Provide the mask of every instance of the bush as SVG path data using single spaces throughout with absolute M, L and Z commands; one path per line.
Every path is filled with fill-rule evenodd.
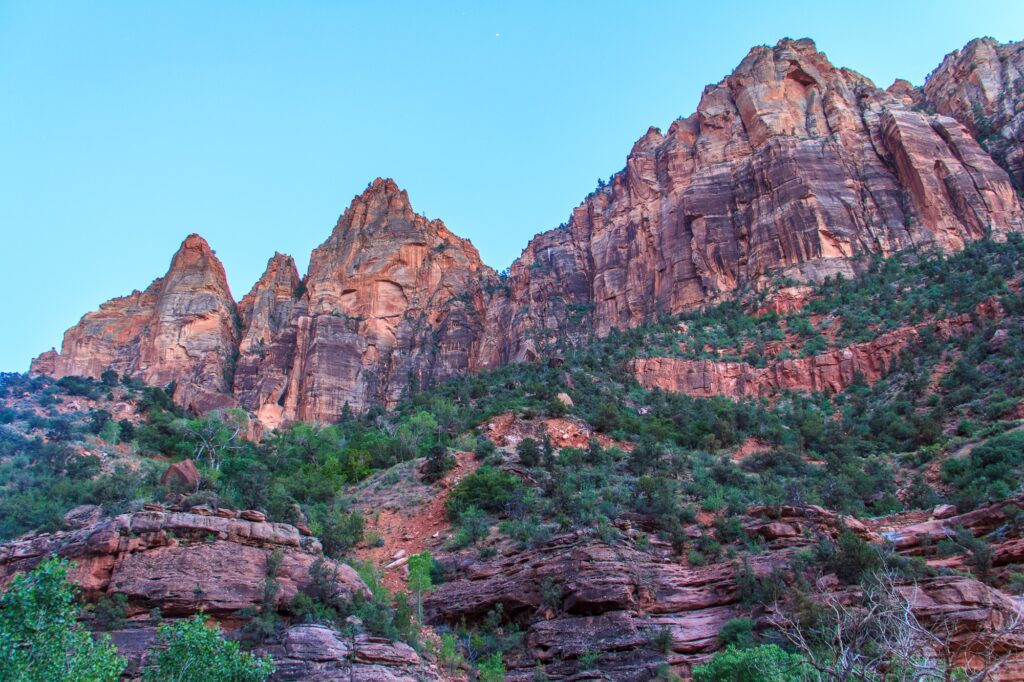
M 499 651 L 494 653 L 482 660 L 478 668 L 479 682 L 504 682 L 506 670 L 502 652 Z
M 693 670 L 693 682 L 802 682 L 808 669 L 803 658 L 795 654 L 789 654 L 775 644 L 766 644 L 742 650 L 732 645 L 718 653 L 706 664 L 695 666 Z
M 494 513 L 503 513 L 512 502 L 522 498 L 524 486 L 520 478 L 514 474 L 488 466 L 482 466 L 473 473 L 465 477 L 452 490 L 445 506 L 450 518 L 457 519 L 470 507 Z

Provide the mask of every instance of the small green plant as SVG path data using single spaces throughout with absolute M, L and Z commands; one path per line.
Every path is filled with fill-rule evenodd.
M 506 669 L 502 652 L 498 651 L 488 656 L 481 661 L 478 667 L 479 682 L 504 682 Z

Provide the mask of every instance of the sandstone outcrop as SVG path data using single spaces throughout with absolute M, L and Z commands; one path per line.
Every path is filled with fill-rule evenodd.
M 0 584 L 6 583 L 15 573 L 30 570 L 40 559 L 55 553 L 76 563 L 69 576 L 91 599 L 116 592 L 126 594 L 133 611 L 147 611 L 156 605 L 167 615 L 181 616 L 201 612 L 224 618 L 243 608 L 259 605 L 268 557 L 275 549 L 284 555 L 277 576 L 282 588 L 276 600 L 283 607 L 311 582 L 309 568 L 321 555 L 319 541 L 305 537 L 291 525 L 174 512 L 146 511 L 106 519 L 77 530 L 34 536 L 0 546 Z M 347 565 L 335 564 L 337 594 L 350 596 L 367 590 L 359 576 Z
M 668 663 L 684 676 L 694 665 L 707 660 L 721 645 L 716 637 L 725 622 L 752 614 L 741 602 L 740 573 L 749 570 L 755 579 L 764 580 L 776 569 L 786 569 L 796 549 L 809 547 L 821 537 L 836 537 L 842 524 L 868 541 L 880 544 L 884 539 L 861 522 L 811 506 L 749 509 L 745 533 L 765 540 L 767 549 L 750 557 L 745 567 L 739 560 L 727 560 L 699 567 L 674 562 L 670 549 L 653 540 L 642 551 L 627 540 L 609 544 L 579 532 L 560 536 L 535 549 L 523 550 L 507 547 L 492 560 L 457 555 L 440 558 L 457 576 L 438 586 L 426 599 L 427 619 L 435 623 L 477 622 L 500 603 L 504 615 L 525 628 L 526 653 L 511 659 L 508 680 L 530 681 L 538 664 L 550 679 L 578 679 L 581 658 L 596 656 L 595 668 L 609 680 L 651 680 L 660 664 Z M 969 577 L 938 575 L 900 588 L 922 622 L 952 622 L 962 639 L 998 628 L 1022 612 L 1013 599 Z M 1003 645 L 1015 653 L 999 679 L 1017 679 L 1024 656 L 1024 641 L 1009 638 Z M 665 630 L 671 635 L 667 654 L 652 643 Z M 823 591 L 842 589 L 834 579 L 818 586 Z M 695 537 L 701 532 L 693 527 L 686 532 Z M 754 616 L 770 622 L 771 613 Z
M 274 428 L 282 422 L 283 408 L 279 402 L 287 385 L 287 374 L 294 357 L 295 328 L 291 326 L 292 316 L 301 297 L 301 281 L 294 260 L 288 255 L 277 254 L 269 261 L 265 272 L 238 306 L 243 329 L 234 379 L 234 391 L 239 403 L 254 413 L 258 420 L 267 427 Z
M 282 634 L 280 643 L 263 648 L 260 652 L 272 655 L 277 669 L 271 679 L 275 682 L 307 680 L 321 680 L 343 682 L 429 682 L 442 679 L 434 666 L 426 662 L 410 647 L 402 643 L 361 635 L 351 638 L 341 636 L 330 628 L 320 625 L 293 625 Z
M 954 118 L 967 127 L 994 159 L 1007 170 L 1019 191 L 1024 191 L 1024 42 L 999 43 L 991 38 L 979 38 L 971 41 L 963 48 L 947 55 L 939 66 L 929 77 L 922 88 L 924 105 L 940 113 Z
M 810 40 L 782 40 L 774 47 L 755 47 L 729 77 L 705 90 L 695 115 L 675 121 L 665 134 L 653 128 L 633 146 L 625 167 L 575 209 L 567 225 L 535 237 L 511 269 L 508 286 L 489 315 L 497 362 L 530 359 L 560 339 L 636 325 L 660 313 L 674 313 L 721 299 L 770 272 L 779 271 L 799 279 L 816 280 L 836 272 L 852 273 L 849 257 L 927 244 L 954 249 L 983 235 L 1021 228 L 1021 209 L 1010 180 L 960 124 L 946 116 L 924 114 L 904 97 L 878 89 L 865 76 L 833 66 Z
M 394 403 L 413 389 L 472 369 L 482 333 L 487 288 L 496 284 L 497 276 L 481 262 L 478 252 L 469 242 L 453 235 L 442 223 L 414 213 L 406 193 L 391 180 L 377 179 L 342 215 L 329 239 L 313 252 L 305 282 L 306 291 L 294 310 L 288 327 L 269 348 L 272 368 L 257 377 L 257 395 L 242 404 L 257 413 L 266 412 L 268 403 L 276 402 L 284 419 L 331 421 L 340 417 L 346 404 L 353 410 Z
M 235 322 L 235 304 L 228 287 L 223 267 L 203 237 L 193 234 L 184 241 L 172 260 L 169 271 L 145 290 L 106 302 L 66 332 L 59 356 L 38 359 L 34 370 L 58 377 L 74 375 L 99 378 L 106 369 L 136 377 L 150 385 L 163 386 L 175 381 L 174 399 L 182 405 L 202 411 L 231 404 L 231 368 L 238 341 L 238 332 Z
M 765 367 L 755 367 L 746 362 L 736 362 L 668 357 L 643 357 L 632 360 L 632 372 L 642 386 L 696 397 L 725 396 L 737 399 L 771 397 L 782 391 L 823 392 L 839 393 L 860 380 L 870 385 L 885 377 L 891 370 L 903 351 L 920 342 L 924 330 L 933 328 L 938 339 L 949 339 L 975 330 L 974 314 L 964 314 L 935 322 L 897 329 L 883 333 L 874 339 L 810 356 L 769 361 Z M 976 315 L 995 320 L 1003 314 L 997 304 L 989 302 L 979 306 Z

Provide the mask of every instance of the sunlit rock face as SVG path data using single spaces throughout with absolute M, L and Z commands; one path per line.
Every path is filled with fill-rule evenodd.
M 998 43 L 993 38 L 980 38 L 970 42 L 962 49 L 950 53 L 930 76 L 923 87 L 923 105 L 931 110 L 954 118 L 966 126 L 993 158 L 1008 171 L 1017 189 L 1024 190 L 1024 42 Z
M 441 221 L 432 221 L 413 212 L 407 195 L 391 180 L 378 179 L 343 213 L 329 239 L 313 252 L 301 298 L 285 303 L 292 309 L 288 324 L 269 335 L 272 340 L 256 377 L 257 393 L 241 396 L 242 404 L 272 423 L 287 420 L 335 421 L 347 405 L 353 410 L 363 410 L 372 405 L 391 405 L 415 388 L 472 369 L 482 332 L 488 289 L 496 284 L 497 275 L 482 263 L 474 246 L 450 233 Z M 287 291 L 272 299 L 288 302 Z
M 174 398 L 183 405 L 201 411 L 231 404 L 231 377 L 233 360 L 238 344 L 235 303 L 228 286 L 223 266 L 203 238 L 194 234 L 187 237 L 173 258 L 167 275 L 154 281 L 146 290 L 106 302 L 97 311 L 89 313 L 65 334 L 60 354 L 41 363 L 56 377 L 76 375 L 98 378 L 108 369 L 139 378 L 148 384 L 162 386 L 175 382 Z
M 773 270 L 813 280 L 838 272 L 850 273 L 849 257 L 929 244 L 954 250 L 989 233 L 1021 229 L 1021 209 L 1008 175 L 984 152 L 967 129 L 948 116 L 927 114 L 915 106 L 916 91 L 895 87 L 888 93 L 853 71 L 834 67 L 810 40 L 782 40 L 774 47 L 755 47 L 729 77 L 705 89 L 696 113 L 673 123 L 665 134 L 653 128 L 634 145 L 625 168 L 574 210 L 567 225 L 535 237 L 511 270 L 508 292 L 498 303 L 486 347 L 500 349 L 486 360 L 498 362 L 529 358 L 558 337 L 588 329 L 602 336 L 612 328 L 634 326 L 661 312 L 674 313 L 722 298 Z

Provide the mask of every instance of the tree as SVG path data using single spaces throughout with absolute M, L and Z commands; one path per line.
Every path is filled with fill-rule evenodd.
M 535 467 L 540 463 L 541 451 L 537 442 L 531 438 L 525 438 L 517 445 L 517 452 L 519 456 L 520 463 L 527 467 Z
M 208 416 L 196 419 L 182 420 L 176 424 L 176 429 L 183 437 L 196 441 L 192 457 L 195 461 L 200 462 L 205 458 L 212 469 L 219 470 L 223 458 L 227 453 L 241 449 L 241 440 L 248 428 L 248 418 L 244 411 L 237 409 L 212 411 Z
M 69 564 L 65 559 L 51 557 L 40 563 L 31 573 L 16 576 L 0 600 L 0 680 L 16 680 L 20 682 L 48 682 L 55 680 L 74 682 L 100 682 L 117 680 L 126 667 L 126 660 L 118 656 L 114 646 L 106 635 L 97 640 L 76 622 L 81 610 L 75 599 L 75 588 L 66 580 Z
M 155 657 L 155 666 L 144 674 L 145 682 L 263 682 L 275 671 L 270 656 L 258 657 L 242 651 L 238 642 L 225 640 L 218 629 L 208 625 L 206 616 L 197 615 L 189 619 L 167 622 L 160 625 L 157 632 L 157 643 L 161 648 Z
M 409 571 L 408 580 L 408 587 L 416 597 L 416 603 L 418 620 L 422 624 L 424 620 L 423 611 L 423 595 L 433 588 L 431 573 L 434 561 L 432 556 L 428 551 L 409 556 L 408 567 Z

